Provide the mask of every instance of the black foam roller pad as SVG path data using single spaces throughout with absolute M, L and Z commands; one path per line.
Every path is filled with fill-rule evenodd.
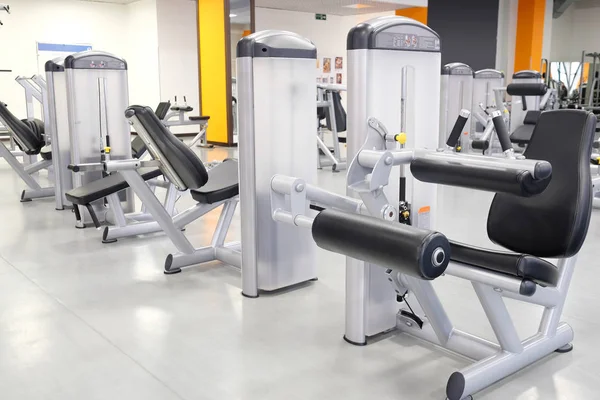
M 544 83 L 512 83 L 507 86 L 507 94 L 514 96 L 541 96 L 545 95 L 548 89 Z
M 459 115 L 451 132 L 446 143 L 448 145 L 446 146 L 454 147 L 456 146 L 463 130 L 468 119 L 464 117 Z
M 489 147 L 490 144 L 488 140 L 473 140 L 472 143 L 472 147 L 473 149 L 486 151 Z
M 341 212 L 328 209 L 317 215 L 312 226 L 312 232 L 313 238 L 318 246 L 326 250 L 341 254 L 386 268 L 392 269 L 407 275 L 428 280 L 435 279 L 444 273 L 450 260 L 450 246 L 446 237 L 441 233 L 417 228 L 407 225 L 362 215 Z
M 503 151 L 507 150 L 512 149 L 512 145 L 507 127 L 503 119 L 502 115 L 498 115 L 492 119 L 495 129 Z

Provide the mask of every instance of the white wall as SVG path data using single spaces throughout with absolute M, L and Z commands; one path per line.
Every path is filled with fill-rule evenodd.
M 160 101 L 160 83 L 158 49 L 159 45 L 158 41 L 157 0 L 141 0 L 126 6 L 122 6 L 128 18 L 127 27 L 127 35 L 121 39 L 127 44 L 121 55 L 128 61 L 129 95 L 130 104 L 147 105 L 154 109 Z
M 600 19 L 600 6 L 596 7 L 577 8 L 575 4 L 568 8 L 566 12 L 559 18 L 554 20 L 552 35 L 552 40 L 551 53 L 552 61 L 580 61 L 582 51 L 591 52 L 596 52 L 600 51 L 600 26 L 598 22 Z
M 359 23 L 378 16 L 387 15 L 394 15 L 393 11 L 383 13 L 346 16 L 327 15 L 327 21 L 315 20 L 315 13 L 309 13 L 261 8 L 255 8 L 255 22 L 257 31 L 269 29 L 275 29 L 291 31 L 310 39 L 317 47 L 320 68 L 321 72 L 315 71 L 315 77 L 321 77 L 327 75 L 335 77 L 336 72 L 334 67 L 335 57 L 343 57 L 344 61 L 343 76 L 343 83 L 346 84 L 346 40 L 349 30 Z M 331 58 L 332 67 L 331 74 L 322 73 L 323 62 L 324 57 Z
M 128 46 L 127 39 L 128 16 L 126 7 L 122 5 L 66 0 L 21 0 L 11 3 L 11 15 L 2 14 L 4 26 L 0 27 L 0 69 L 12 69 L 13 73 L 0 73 L 0 101 L 4 101 L 19 118 L 26 118 L 24 91 L 14 80 L 17 75 L 30 76 L 37 73 L 45 73 L 38 70 L 36 42 L 75 44 L 92 44 L 95 49 L 99 49 L 120 55 L 124 54 Z
M 183 104 L 183 96 L 186 96 L 188 105 L 192 106 L 194 110 L 191 115 L 200 115 L 198 51 L 197 12 L 196 2 L 188 0 L 156 0 L 156 14 L 158 21 L 158 50 L 159 68 L 160 96 L 161 101 L 173 100 L 177 95 L 179 104 Z M 186 133 L 198 131 L 197 126 L 172 128 L 173 133 Z

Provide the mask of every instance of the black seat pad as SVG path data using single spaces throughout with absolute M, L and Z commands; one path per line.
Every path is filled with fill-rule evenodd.
M 202 204 L 212 204 L 235 197 L 239 194 L 238 160 L 229 159 L 224 161 L 208 171 L 208 183 L 200 189 L 195 190 L 191 190 L 191 195 L 193 199 Z
M 497 251 L 474 247 L 469 246 L 465 244 L 450 241 L 451 249 L 451 260 L 477 267 L 517 277 L 523 279 L 531 280 L 543 286 L 556 286 L 559 276 L 559 272 L 556 266 L 542 259 L 530 255 Z
M 188 117 L 190 121 L 208 121 L 210 118 L 210 116 L 190 116 Z
M 124 177 L 120 173 L 116 173 L 104 178 L 96 180 L 80 187 L 73 189 L 65 194 L 67 200 L 75 204 L 82 205 L 86 205 L 120 191 L 128 188 L 129 186 Z M 142 168 L 137 171 L 145 181 L 161 176 L 162 172 L 157 168 Z
M 41 149 L 45 144 L 40 133 L 33 130 L 31 126 L 20 120 L 8 109 L 4 103 L 0 102 L 0 117 L 5 124 L 7 129 L 9 129 L 16 137 L 18 146 L 27 154 L 32 155 L 38 154 Z M 32 122 L 30 123 L 34 124 L 36 123 Z
M 542 111 L 538 110 L 531 110 L 526 113 L 523 123 L 526 125 L 536 125 L 539 120 Z
M 523 125 L 519 127 L 511 134 L 510 139 L 511 142 L 517 144 L 527 144 L 530 142 L 533 132 L 535 128 L 535 125 Z

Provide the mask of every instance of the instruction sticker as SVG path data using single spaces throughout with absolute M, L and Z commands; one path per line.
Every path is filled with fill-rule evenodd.
M 430 229 L 431 221 L 430 222 L 431 207 L 429 206 L 424 206 L 426 207 L 422 207 L 418 210 L 417 221 L 417 227 L 423 229 Z

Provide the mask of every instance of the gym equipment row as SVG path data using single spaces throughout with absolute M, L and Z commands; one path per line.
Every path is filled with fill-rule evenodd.
M 318 188 L 313 136 L 305 133 L 314 127 L 314 67 L 318 49 L 308 40 L 288 31 L 264 31 L 244 37 L 237 45 L 239 161 L 226 160 L 208 169 L 194 152 L 174 136 L 151 108 L 127 104 L 127 63 L 118 57 L 100 52 L 79 53 L 47 65 L 48 101 L 52 156 L 70 154 L 57 165 L 78 178 L 57 192 L 67 203 L 76 189 L 99 198 L 85 206 L 74 205 L 81 218 L 96 215 L 109 222 L 111 210 L 129 212 L 136 193 L 147 216 L 132 224 L 144 230 L 162 229 L 178 251 L 165 257 L 166 274 L 208 261 L 219 260 L 242 270 L 242 292 L 246 297 L 316 279 L 317 247 L 346 256 L 346 297 L 344 337 L 349 344 L 365 345 L 382 332 L 406 333 L 473 360 L 473 364 L 450 375 L 445 392 L 450 400 L 463 400 L 556 351 L 571 351 L 574 330 L 560 319 L 578 253 L 585 240 L 591 216 L 592 188 L 589 162 L 596 125 L 595 115 L 581 109 L 542 112 L 523 155 L 515 155 L 502 114 L 491 117 L 504 157 L 492 157 L 455 151 L 470 117 L 470 110 L 458 111 L 452 128 L 441 144 L 439 109 L 427 106 L 441 102 L 441 38 L 432 29 L 411 19 L 393 16 L 377 18 L 358 25 L 348 33 L 348 144 L 347 197 Z M 508 252 L 484 249 L 453 241 L 436 230 L 438 184 L 495 192 L 487 223 L 489 237 Z M 495 343 L 455 328 L 431 282 L 449 275 L 470 281 L 496 336 Z M 522 342 L 502 299 L 509 298 L 544 307 L 538 332 Z M 222 210 L 210 246 L 196 249 L 181 228 L 220 206 Z M 168 192 L 188 192 L 197 204 L 179 213 L 157 197 L 153 181 L 164 182 Z M 241 208 L 241 243 L 224 243 L 238 201 Z M 129 125 L 133 125 L 150 157 L 142 159 L 132 157 Z M 35 128 L 9 119 L 9 129 L 24 142 Z M 77 146 L 60 143 L 66 133 Z M 157 170 L 157 177 L 145 179 L 146 170 Z M 570 141 L 563 141 L 564 131 L 570 132 Z M 559 258 L 556 265 L 542 258 Z M 45 144 L 40 133 L 35 145 Z M 0 117 L 10 116 L 1 106 Z M 71 120 L 84 121 L 79 128 Z M 404 36 L 415 40 L 396 40 Z M 110 180 L 119 178 L 120 186 Z

